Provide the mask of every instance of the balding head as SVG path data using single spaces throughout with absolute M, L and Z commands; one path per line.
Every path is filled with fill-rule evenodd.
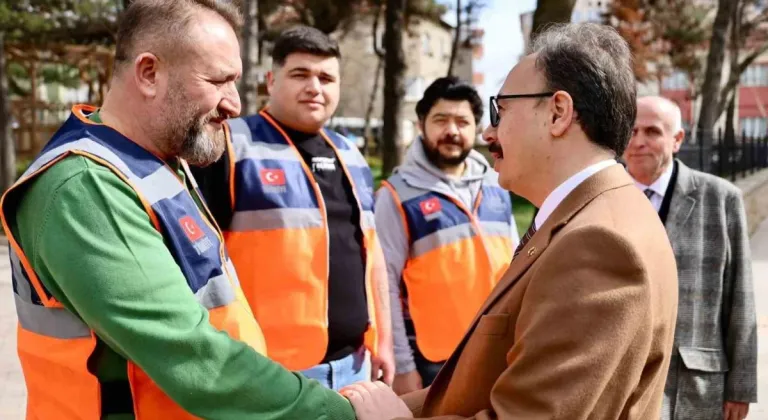
M 676 133 L 683 130 L 682 123 L 682 113 L 680 107 L 674 102 L 666 98 L 658 96 L 644 96 L 637 99 L 638 110 L 638 114 L 641 107 L 647 113 L 653 113 L 663 120 L 670 133 Z
M 631 175 L 638 181 L 648 186 L 654 183 L 669 167 L 672 163 L 674 154 L 679 150 L 685 134 L 682 128 L 682 117 L 680 109 L 675 103 L 665 98 L 653 96 L 639 98 L 637 106 L 637 116 L 631 139 L 623 158 Z
M 117 34 L 115 64 L 116 73 L 131 64 L 141 53 L 150 52 L 167 60 L 173 60 L 193 49 L 198 40 L 196 31 L 191 28 L 202 16 L 223 19 L 238 35 L 242 24 L 242 18 L 237 8 L 230 1 L 216 0 L 133 0 L 120 17 Z

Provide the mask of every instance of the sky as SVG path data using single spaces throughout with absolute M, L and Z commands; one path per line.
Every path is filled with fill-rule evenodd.
M 480 13 L 478 26 L 486 31 L 483 39 L 484 49 L 483 59 L 474 61 L 475 71 L 485 73 L 485 85 L 478 87 L 480 95 L 487 107 L 488 97 L 497 94 L 508 72 L 517 62 L 523 52 L 523 39 L 520 24 L 520 14 L 535 10 L 536 0 L 486 0 L 487 5 Z M 449 12 L 445 15 L 445 20 L 450 23 L 455 21 L 454 12 Z M 488 109 L 484 113 L 484 121 L 488 122 Z M 456 4 L 452 0 L 443 3 Z

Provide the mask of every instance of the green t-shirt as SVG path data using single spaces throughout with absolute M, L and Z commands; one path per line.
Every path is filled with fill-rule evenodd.
M 86 157 L 73 155 L 65 158 L 31 181 L 20 202 L 11 229 L 41 281 L 53 296 L 94 330 L 100 341 L 93 359 L 93 371 L 102 383 L 127 380 L 127 360 L 133 360 L 179 405 L 196 416 L 209 419 L 355 419 L 354 411 L 346 399 L 299 374 L 290 372 L 246 345 L 213 328 L 209 321 L 207 311 L 199 304 L 159 232 L 154 228 L 135 191 L 108 168 Z M 110 415 L 103 418 L 110 420 L 134 419 L 134 415 Z

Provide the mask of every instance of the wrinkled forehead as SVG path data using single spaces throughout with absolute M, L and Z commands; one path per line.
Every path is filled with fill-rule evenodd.
M 637 113 L 635 127 L 639 128 L 650 127 L 654 127 L 672 129 L 672 116 L 665 107 L 661 106 L 659 102 L 648 100 L 638 100 Z
M 239 42 L 233 28 L 222 19 L 203 15 L 199 17 L 193 25 L 190 38 L 195 53 L 191 54 L 192 64 L 199 69 L 203 69 L 208 72 L 214 72 L 223 75 L 239 75 L 242 69 L 242 65 Z

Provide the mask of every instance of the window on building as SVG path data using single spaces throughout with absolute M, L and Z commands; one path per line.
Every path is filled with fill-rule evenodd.
M 764 64 L 755 64 L 748 67 L 742 74 L 740 79 L 740 83 L 744 86 L 768 86 L 768 65 Z
M 422 53 L 428 55 L 432 55 L 431 41 L 431 37 L 427 34 L 422 34 L 421 38 L 422 46 Z
M 684 72 L 676 71 L 671 74 L 665 77 L 662 81 L 662 88 L 665 90 L 684 90 L 688 89 L 689 85 L 688 80 L 688 76 Z
M 768 118 L 757 117 L 741 118 L 739 124 L 739 132 L 749 137 L 763 137 L 768 135 Z
M 405 98 L 406 101 L 416 101 L 420 99 L 423 95 L 425 88 L 425 82 L 423 77 L 410 77 L 406 80 L 405 87 L 406 91 Z
M 572 14 L 572 21 L 573 23 L 577 23 L 581 22 L 582 15 L 580 11 L 574 11 Z

